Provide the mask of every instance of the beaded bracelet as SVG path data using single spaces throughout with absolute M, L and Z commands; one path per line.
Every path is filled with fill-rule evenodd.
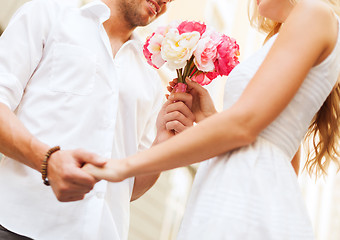
M 47 177 L 47 173 L 48 161 L 51 155 L 57 151 L 61 150 L 60 149 L 60 146 L 56 146 L 52 148 L 48 150 L 48 151 L 45 155 L 45 157 L 42 163 L 41 167 L 41 171 L 43 182 L 46 186 L 50 186 L 50 184 Z

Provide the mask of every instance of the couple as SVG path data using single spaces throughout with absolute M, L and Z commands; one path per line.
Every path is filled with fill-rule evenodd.
M 104 167 L 87 165 L 83 168 L 98 179 L 103 179 L 113 182 L 118 182 L 133 176 L 142 176 L 195 163 L 202 162 L 198 170 L 178 237 L 182 239 L 313 239 L 313 232 L 307 215 L 293 168 L 290 162 L 298 150 L 302 141 L 312 141 L 314 154 L 308 156 L 306 167 L 309 171 L 319 174 L 325 172 L 330 161 L 338 161 L 337 142 L 339 136 L 340 94 L 338 82 L 340 71 L 340 34 L 339 1 L 301 0 L 296 2 L 292 0 L 254 0 L 253 23 L 269 34 L 262 48 L 251 57 L 236 67 L 229 76 L 225 87 L 224 104 L 224 112 L 217 113 L 207 92 L 198 84 L 188 80 L 189 93 L 172 93 L 168 98 L 172 101 L 177 101 L 187 94 L 192 95 L 192 104 L 190 108 L 194 115 L 197 125 L 150 149 L 122 159 L 110 159 Z
M 0 165 L 0 224 L 4 227 L 0 234 L 12 234 L 12 239 L 126 239 L 128 220 L 128 202 L 144 193 L 155 181 L 161 171 L 203 161 L 198 171 L 178 239 L 314 239 L 294 172 L 290 162 L 307 132 L 320 144 L 315 146 L 316 155 L 308 160 L 307 167 L 312 171 L 323 171 L 334 155 L 335 140 L 339 134 L 336 119 L 339 113 L 339 88 L 337 81 L 340 71 L 340 51 L 339 18 L 334 13 L 339 10 L 339 2 L 316 0 L 250 0 L 254 11 L 253 22 L 269 34 L 267 40 L 262 48 L 251 57 L 236 67 L 229 77 L 225 89 L 224 112 L 217 113 L 207 92 L 196 83 L 188 81 L 189 93 L 172 93 L 155 120 L 162 99 L 154 75 L 140 60 L 140 47 L 130 35 L 135 27 L 145 25 L 166 10 L 167 1 L 125 0 L 110 0 L 85 6 L 79 11 L 62 7 L 51 0 L 34 0 L 17 13 L 0 41 L 0 101 L 1 130 L 0 149 L 7 157 Z M 46 152 L 47 170 L 43 176 L 46 183 L 50 184 L 59 201 L 81 201 L 61 203 L 56 200 L 51 189 L 44 188 L 39 173 Z M 153 141 L 150 132 L 156 123 L 158 132 L 151 149 L 135 153 L 146 148 Z M 80 147 L 111 160 L 104 160 L 96 155 L 80 150 L 65 150 Z M 182 133 L 172 137 L 173 130 Z M 199 124 L 189 129 L 194 120 Z M 61 144 L 61 149 L 49 148 Z M 94 185 L 99 178 L 111 182 L 101 181 Z

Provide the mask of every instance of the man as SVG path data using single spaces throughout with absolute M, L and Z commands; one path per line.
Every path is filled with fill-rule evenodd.
M 84 164 L 89 163 L 99 166 L 105 165 L 103 158 L 121 158 L 149 147 L 153 140 L 155 144 L 172 136 L 170 129 L 179 132 L 192 125 L 193 119 L 191 112 L 184 104 L 167 102 L 162 109 L 156 123 L 156 117 L 161 107 L 163 93 L 161 83 L 154 72 L 143 59 L 140 42 L 136 40 L 132 33 L 136 27 L 146 25 L 165 12 L 168 0 L 109 0 L 93 2 L 80 9 L 67 7 L 56 0 L 33 0 L 22 7 L 15 15 L 0 39 L 0 151 L 7 156 L 0 164 L 0 239 L 74 239 L 78 240 L 127 239 L 129 216 L 129 201 L 137 198 L 150 188 L 159 176 L 147 176 L 128 180 L 118 184 L 99 182 L 81 169 Z M 154 140 L 152 132 L 157 124 L 157 136 Z M 50 184 L 51 188 L 45 186 L 41 178 L 41 172 L 46 185 Z M 190 98 L 186 103 L 190 105 Z

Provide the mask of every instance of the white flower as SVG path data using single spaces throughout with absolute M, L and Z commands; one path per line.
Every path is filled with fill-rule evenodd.
M 162 57 L 167 63 L 169 68 L 173 70 L 177 69 L 184 68 L 187 62 L 191 57 L 195 49 L 200 38 L 200 34 L 196 31 L 187 33 L 180 34 L 176 28 L 172 28 L 166 35 L 162 43 L 162 48 L 161 53 Z

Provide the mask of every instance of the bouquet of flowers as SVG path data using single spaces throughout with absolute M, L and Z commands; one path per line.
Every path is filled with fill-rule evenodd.
M 228 76 L 231 71 L 239 62 L 238 58 L 239 54 L 239 46 L 234 39 L 209 29 L 204 23 L 193 21 L 184 21 L 180 23 L 172 23 L 165 27 L 159 27 L 152 35 L 148 37 L 144 45 L 143 50 L 144 55 L 150 65 L 158 69 L 165 64 L 172 70 L 177 70 L 177 81 L 176 92 L 186 92 L 186 77 L 190 77 L 194 81 L 202 85 L 207 85 L 218 76 Z

